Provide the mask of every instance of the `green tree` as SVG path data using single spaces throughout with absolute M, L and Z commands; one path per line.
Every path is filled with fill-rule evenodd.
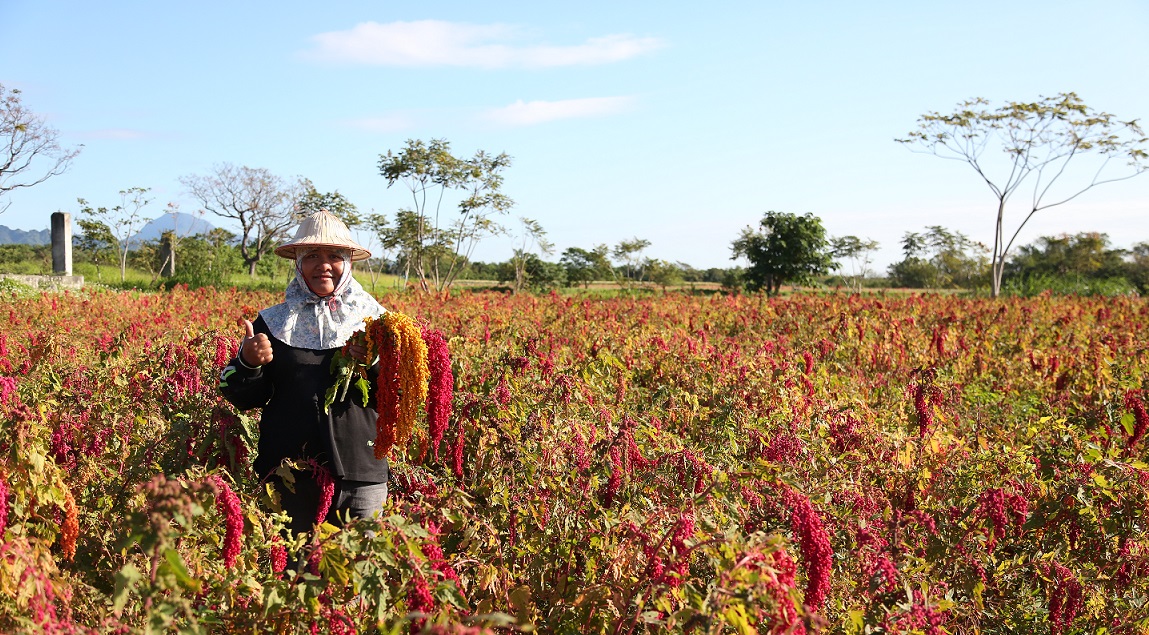
M 1131 283 L 1136 286 L 1142 295 L 1149 294 L 1149 242 L 1141 242 L 1133 245 L 1130 250 L 1125 269 L 1125 278 Z
M 873 254 L 879 247 L 879 242 L 871 239 L 862 239 L 853 235 L 841 237 L 835 237 L 830 239 L 830 255 L 836 260 L 845 260 L 849 262 L 851 271 L 849 280 L 850 288 L 857 292 L 861 290 L 862 282 L 871 273 L 870 266 Z M 840 263 L 834 267 L 840 268 Z
M 34 186 L 67 170 L 83 146 L 68 150 L 58 144 L 59 131 L 45 125 L 43 118 L 33 113 L 22 103 L 19 89 L 7 89 L 0 83 L 0 199 L 13 190 Z M 0 205 L 0 213 L 5 212 L 11 203 Z
M 166 263 L 161 256 L 163 238 L 137 242 L 129 257 L 128 262 L 135 269 L 145 271 L 152 275 L 152 285 L 156 282 L 159 277 L 162 266 Z M 163 234 L 171 234 L 170 231 Z
M 546 238 L 546 232 L 537 221 L 524 217 L 520 218 L 521 229 L 518 233 L 519 246 L 514 250 L 511 260 L 514 271 L 513 292 L 519 293 L 526 287 L 529 279 L 527 266 L 530 256 L 534 254 L 535 247 L 543 255 L 549 255 L 553 253 L 554 247 Z
M 236 236 L 221 228 L 213 228 L 209 233 L 184 237 L 179 241 L 178 271 L 166 284 L 186 284 L 193 288 L 208 286 L 224 286 L 229 285 L 232 273 L 242 271 L 242 260 L 238 250 L 233 244 Z
M 618 263 L 627 286 L 641 282 L 643 278 L 643 251 L 651 245 L 651 241 L 635 237 L 629 240 L 620 241 L 611 251 L 611 258 Z
M 179 180 L 208 212 L 237 221 L 240 226 L 239 248 L 243 263 L 251 277 L 255 277 L 257 264 L 285 238 L 289 229 L 297 223 L 296 206 L 301 196 L 301 184 L 292 184 L 262 168 L 239 167 L 226 163 L 214 167 L 209 175 L 188 175 Z
M 326 210 L 342 220 L 348 227 L 353 229 L 358 226 L 362 225 L 365 221 L 360 215 L 357 207 L 338 191 L 323 193 L 319 192 L 309 179 L 301 179 L 300 184 L 301 195 L 296 203 L 296 212 L 298 216 L 303 217 L 309 216 L 322 210 Z
M 680 263 L 673 263 L 668 261 L 657 259 L 648 259 L 644 264 L 644 269 L 649 280 L 660 287 L 665 291 L 668 287 L 682 284 L 685 278 L 683 265 Z
M 376 213 L 372 212 L 362 217 L 362 225 L 370 235 L 366 245 L 372 253 L 372 257 L 366 261 L 365 268 L 370 277 L 371 290 L 374 291 L 378 281 L 383 272 L 390 264 L 387 254 L 395 250 L 399 242 L 392 232 L 392 228 L 385 214 Z
M 89 219 L 100 222 L 113 238 L 113 248 L 119 261 L 121 282 L 125 281 L 128 255 L 131 250 L 133 238 L 146 221 L 143 217 L 142 210 L 154 200 L 146 197 L 151 188 L 134 187 L 119 191 L 121 203 L 113 208 L 103 207 L 94 208 L 83 198 L 76 199 L 81 207 L 80 213 Z
M 936 289 L 947 288 L 971 288 L 984 283 L 989 264 L 987 259 L 985 246 L 960 233 L 937 225 L 928 227 L 924 233 L 907 232 L 902 239 L 904 259 L 890 266 L 888 271 L 892 284 L 899 287 Z
M 743 272 L 743 281 L 750 291 L 765 290 L 769 295 L 778 293 L 782 284 L 788 282 L 802 284 L 810 281 L 816 276 L 826 274 L 834 263 L 828 249 L 826 234 L 819 218 L 809 213 L 800 216 L 790 213 L 768 211 L 759 223 L 759 230 L 747 226 L 732 244 L 732 259 L 746 258 L 751 265 Z
M 116 239 L 107 225 L 102 221 L 86 218 L 80 218 L 76 221 L 82 232 L 75 238 L 75 244 L 79 251 L 92 261 L 96 270 L 97 280 L 102 281 L 102 275 L 100 267 L 101 263 L 112 260 L 115 256 Z
M 396 153 L 389 150 L 379 158 L 378 167 L 390 186 L 402 182 L 412 195 L 413 208 L 400 210 L 400 216 L 406 213 L 409 218 L 398 217 L 396 231 L 402 232 L 407 270 L 415 273 L 422 288 L 442 290 L 451 286 L 469 259 L 480 239 L 506 231 L 494 218 L 508 212 L 515 203 L 501 191 L 504 170 L 510 166 L 511 158 L 505 153 L 492 155 L 480 150 L 471 159 L 462 159 L 452 155 L 448 141 L 433 138 L 429 143 L 409 139 L 405 147 Z M 443 217 L 443 206 L 451 192 L 462 197 L 456 204 L 458 213 L 449 219 Z
M 396 212 L 394 225 L 388 223 L 382 215 L 376 217 L 373 226 L 385 250 L 395 250 L 397 271 L 401 274 L 404 287 L 414 271 L 425 290 L 429 288 L 426 284 L 426 272 L 429 268 L 428 263 L 441 261 L 451 249 L 440 234 L 435 241 L 429 240 L 433 232 L 426 230 L 426 220 L 416 212 L 408 209 L 401 209 Z
M 1008 264 L 1006 272 L 1012 276 L 1032 276 L 1036 275 L 1057 276 L 1074 276 L 1090 278 L 1109 278 L 1124 275 L 1126 250 L 1112 248 L 1107 234 L 1094 232 L 1082 232 L 1075 235 L 1043 236 L 1033 243 L 1021 246 Z
M 142 268 L 146 269 L 153 274 L 153 283 L 169 267 L 173 276 L 176 271 L 176 254 L 180 250 L 183 239 L 187 238 L 191 228 L 181 234 L 178 230 L 179 225 L 180 205 L 170 201 L 167 205 L 167 213 L 172 219 L 172 225 L 176 230 L 165 231 L 159 240 L 153 244 L 143 243 L 137 249 L 150 252 L 146 254 L 137 254 L 137 261 L 144 265 Z M 166 240 L 169 248 L 163 250 L 163 244 Z M 202 210 L 197 215 L 202 217 Z
M 523 279 L 525 280 L 524 287 L 534 292 L 544 292 L 566 284 L 565 268 L 560 264 L 544 260 L 534 253 L 527 253 L 522 257 Z M 496 278 L 499 283 L 508 283 L 515 284 L 520 264 L 514 260 L 509 260 L 496 266 Z
M 1135 120 L 1124 122 L 1107 113 L 1093 111 L 1075 93 L 1069 92 L 1027 103 L 1013 101 L 993 109 L 987 100 L 978 98 L 961 103 L 952 114 L 929 113 L 918 118 L 919 128 L 897 142 L 917 147 L 919 151 L 969 164 L 992 191 L 997 203 L 992 258 L 992 294 L 999 296 L 1007 256 L 1020 231 L 1038 211 L 1066 203 L 1098 185 L 1132 178 L 1149 169 L 1149 142 Z M 1007 205 L 1023 186 L 1030 194 L 1022 206 L 1022 219 L 1010 235 L 1004 225 Z M 1002 154 L 986 155 L 990 149 L 1000 150 Z
M 609 249 L 604 243 L 591 250 L 574 247 L 566 249 L 560 257 L 560 264 L 564 267 L 567 284 L 573 286 L 581 283 L 586 289 L 590 282 L 607 278 L 611 275 L 611 265 L 607 256 Z
M 1030 294 L 1046 291 L 1083 294 L 1104 293 L 1126 293 L 1134 288 L 1141 289 L 1138 276 L 1136 253 L 1112 247 L 1107 234 L 1094 232 L 1082 232 L 1075 235 L 1043 236 L 1033 243 L 1019 247 L 1007 266 L 1006 274 L 1009 278 L 1005 288 L 1015 291 Z

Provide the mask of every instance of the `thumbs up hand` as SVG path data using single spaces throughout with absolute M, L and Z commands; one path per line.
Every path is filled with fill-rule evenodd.
M 261 366 L 270 362 L 273 358 L 272 346 L 266 334 L 262 333 L 255 334 L 252 322 L 246 319 L 241 318 L 239 324 L 245 328 L 245 336 L 241 343 L 240 352 L 241 361 L 252 367 Z

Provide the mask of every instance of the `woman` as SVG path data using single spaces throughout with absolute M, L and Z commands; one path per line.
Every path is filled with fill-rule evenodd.
M 256 471 L 261 478 L 269 478 L 277 486 L 284 511 L 291 517 L 290 529 L 296 533 L 308 531 L 317 520 L 336 519 L 348 513 L 355 518 L 369 517 L 381 507 L 387 494 L 388 466 L 386 459 L 376 460 L 373 446 L 376 435 L 375 389 L 377 366 L 367 370 L 372 386 L 367 407 L 352 394 L 324 411 L 325 394 L 334 382 L 330 361 L 354 333 L 364 328 L 364 319 L 377 317 L 386 311 L 351 275 L 352 262 L 368 258 L 371 254 L 353 240 L 346 225 L 324 209 L 302 221 L 294 239 L 274 250 L 280 256 L 296 260 L 296 273 L 286 290 L 284 302 L 261 311 L 255 322 L 240 319 L 246 333 L 236 358 L 221 372 L 220 390 L 224 397 L 241 410 L 262 407 Z M 285 459 L 299 460 L 325 469 L 334 481 L 335 491 L 327 519 L 317 519 L 322 497 L 323 470 L 294 471 L 294 493 L 273 474 Z M 365 363 L 367 351 L 363 345 L 348 345 L 348 354 Z

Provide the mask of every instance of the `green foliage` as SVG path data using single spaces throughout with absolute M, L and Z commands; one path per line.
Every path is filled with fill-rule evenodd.
M 645 260 L 642 256 L 643 251 L 651 245 L 651 241 L 635 237 L 629 240 L 620 241 L 610 252 L 612 259 L 619 264 L 619 269 L 625 284 L 629 286 L 643 281 L 645 272 L 644 266 Z
M 864 240 L 852 235 L 841 237 L 835 237 L 830 239 L 830 254 L 836 260 L 845 260 L 849 262 L 851 271 L 847 281 L 851 289 L 858 292 L 862 288 L 865 279 L 871 275 L 870 265 L 872 261 L 873 252 L 878 249 L 880 243 L 871 239 Z M 841 269 L 841 264 L 836 262 L 835 269 Z
M 113 207 L 92 207 L 84 198 L 78 198 L 77 202 L 81 207 L 80 212 L 85 218 L 78 222 L 86 235 L 92 231 L 92 242 L 83 244 L 91 253 L 98 267 L 98 253 L 105 249 L 109 249 L 114 253 L 120 272 L 120 283 L 125 282 L 129 255 L 133 247 L 131 240 L 146 222 L 141 212 L 154 200 L 146 197 L 151 188 L 133 187 L 119 192 L 121 203 Z
M 0 272 L 16 274 L 37 275 L 50 275 L 53 271 L 51 249 L 51 245 L 8 244 L 0 245 Z
M 0 278 L 0 297 L 26 297 L 39 292 L 31 286 L 12 279 L 6 278 Z
M 302 194 L 302 185 L 289 183 L 264 168 L 238 167 L 228 163 L 214 166 L 211 174 L 183 176 L 180 181 L 199 202 L 203 209 L 221 217 L 235 220 L 240 226 L 238 249 L 249 275 L 254 278 L 257 272 L 257 266 L 286 236 L 289 228 L 297 224 L 296 204 Z
M 1006 267 L 1006 273 L 1012 276 L 1074 276 L 1088 278 L 1111 278 L 1121 276 L 1125 265 L 1125 250 L 1111 248 L 1107 233 L 1083 232 L 1074 235 L 1042 236 L 1033 244 L 1021 246 Z
M 518 258 L 507 261 L 498 265 L 495 270 L 497 281 L 501 283 L 511 283 L 514 290 L 529 290 L 535 292 L 545 292 L 566 285 L 566 269 L 560 264 L 543 260 L 537 254 L 527 253 Z
M 1048 292 L 1061 295 L 1116 295 L 1146 292 L 1147 250 L 1145 242 L 1134 246 L 1130 251 L 1111 247 L 1108 235 L 1094 232 L 1084 232 L 1073 235 L 1043 236 L 1032 244 L 1021 246 L 1006 268 L 1008 279 L 1002 288 L 1002 293 L 1026 296 Z
M 297 203 L 297 214 L 301 216 L 308 216 L 325 209 L 340 219 L 351 229 L 365 222 L 359 213 L 357 207 L 344 196 L 337 191 L 328 193 L 320 193 L 309 179 L 303 179 L 301 185 L 303 192 Z
M 538 222 L 532 219 L 520 217 L 521 228 L 518 233 L 518 246 L 514 251 L 510 260 L 514 273 L 512 290 L 517 293 L 523 291 L 529 284 L 533 287 L 543 283 L 548 289 L 558 285 L 557 275 L 565 275 L 565 271 L 561 266 L 557 267 L 551 263 L 545 263 L 533 253 L 536 248 L 541 255 L 551 255 L 555 246 L 546 239 L 546 232 Z M 528 272 L 529 262 L 533 270 Z M 533 256 L 535 262 L 530 262 Z
M 480 149 L 469 159 L 454 157 L 446 140 L 433 138 L 430 142 L 408 139 L 404 148 L 397 153 L 390 150 L 379 156 L 379 173 L 387 179 L 388 187 L 400 182 L 411 192 L 413 208 L 397 210 L 395 226 L 379 225 L 384 246 L 399 248 L 399 261 L 405 272 L 404 277 L 414 272 L 422 289 L 439 291 L 449 288 L 459 276 L 480 239 L 506 231 L 495 219 L 509 212 L 515 201 L 502 193 L 503 173 L 511 164 L 511 157 L 504 153 L 492 155 Z M 449 194 L 457 195 L 457 214 L 451 221 L 444 218 L 442 206 Z
M 1149 295 L 1149 242 L 1141 242 L 1134 245 L 1130 251 L 1129 259 L 1127 263 L 1125 277 L 1138 288 L 1139 292 L 1143 295 Z
M 564 267 L 566 280 L 569 286 L 574 286 L 581 283 L 586 289 L 592 281 L 608 279 L 612 276 L 612 269 L 608 258 L 609 248 L 605 245 L 599 245 L 590 250 L 574 247 L 566 249 L 562 254 L 559 262 Z
M 907 232 L 902 239 L 904 259 L 889 266 L 888 273 L 891 284 L 898 287 L 925 289 L 973 288 L 985 284 L 989 266 L 985 254 L 985 247 L 959 232 L 953 232 L 941 226 L 931 226 L 923 233 Z
M 783 283 L 805 284 L 828 272 L 833 263 L 824 229 L 819 218 L 810 213 L 800 216 L 790 213 L 768 211 L 760 221 L 758 231 L 747 226 L 732 244 L 732 259 L 745 258 L 751 263 L 742 276 L 745 284 L 750 291 L 764 290 L 769 294 L 777 294 Z
M 94 266 L 97 280 L 102 282 L 101 264 L 114 262 L 116 251 L 117 240 L 106 223 L 102 221 L 88 218 L 81 218 L 76 221 L 82 232 L 75 238 L 75 246 L 77 250 L 78 262 L 90 262 Z
M 682 284 L 685 279 L 684 271 L 681 264 L 655 259 L 649 259 L 645 262 L 643 267 L 649 280 L 660 287 L 664 290 L 668 287 Z
M 736 267 L 727 269 L 721 281 L 722 287 L 725 291 L 735 293 L 740 292 L 746 287 L 745 274 L 745 270 L 740 267 Z
M 1138 288 L 1123 277 L 1108 278 L 1042 273 L 1032 273 L 1023 275 L 1009 276 L 1002 287 L 1001 294 L 1009 296 L 1031 297 L 1046 294 L 1058 295 L 1101 296 L 1114 296 L 1138 294 Z
M 177 284 L 183 284 L 193 288 L 209 286 L 220 287 L 231 286 L 233 277 L 243 271 L 243 259 L 238 249 L 232 242 L 234 234 L 218 228 L 208 234 L 188 237 L 179 240 L 176 252 L 177 265 L 173 276 L 164 281 L 164 285 L 169 288 Z M 281 275 L 276 275 L 275 279 L 280 279 Z

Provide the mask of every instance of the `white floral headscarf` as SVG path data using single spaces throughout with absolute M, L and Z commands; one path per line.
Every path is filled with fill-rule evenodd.
M 286 288 L 285 301 L 260 312 L 272 335 L 284 343 L 297 348 L 323 350 L 342 347 L 354 333 L 363 329 L 367 318 L 375 318 L 387 311 L 352 277 L 350 252 L 342 253 L 344 262 L 342 275 L 331 295 L 321 297 L 311 291 L 304 280 L 301 268 L 303 258 L 316 249 L 297 251 L 296 274 Z

